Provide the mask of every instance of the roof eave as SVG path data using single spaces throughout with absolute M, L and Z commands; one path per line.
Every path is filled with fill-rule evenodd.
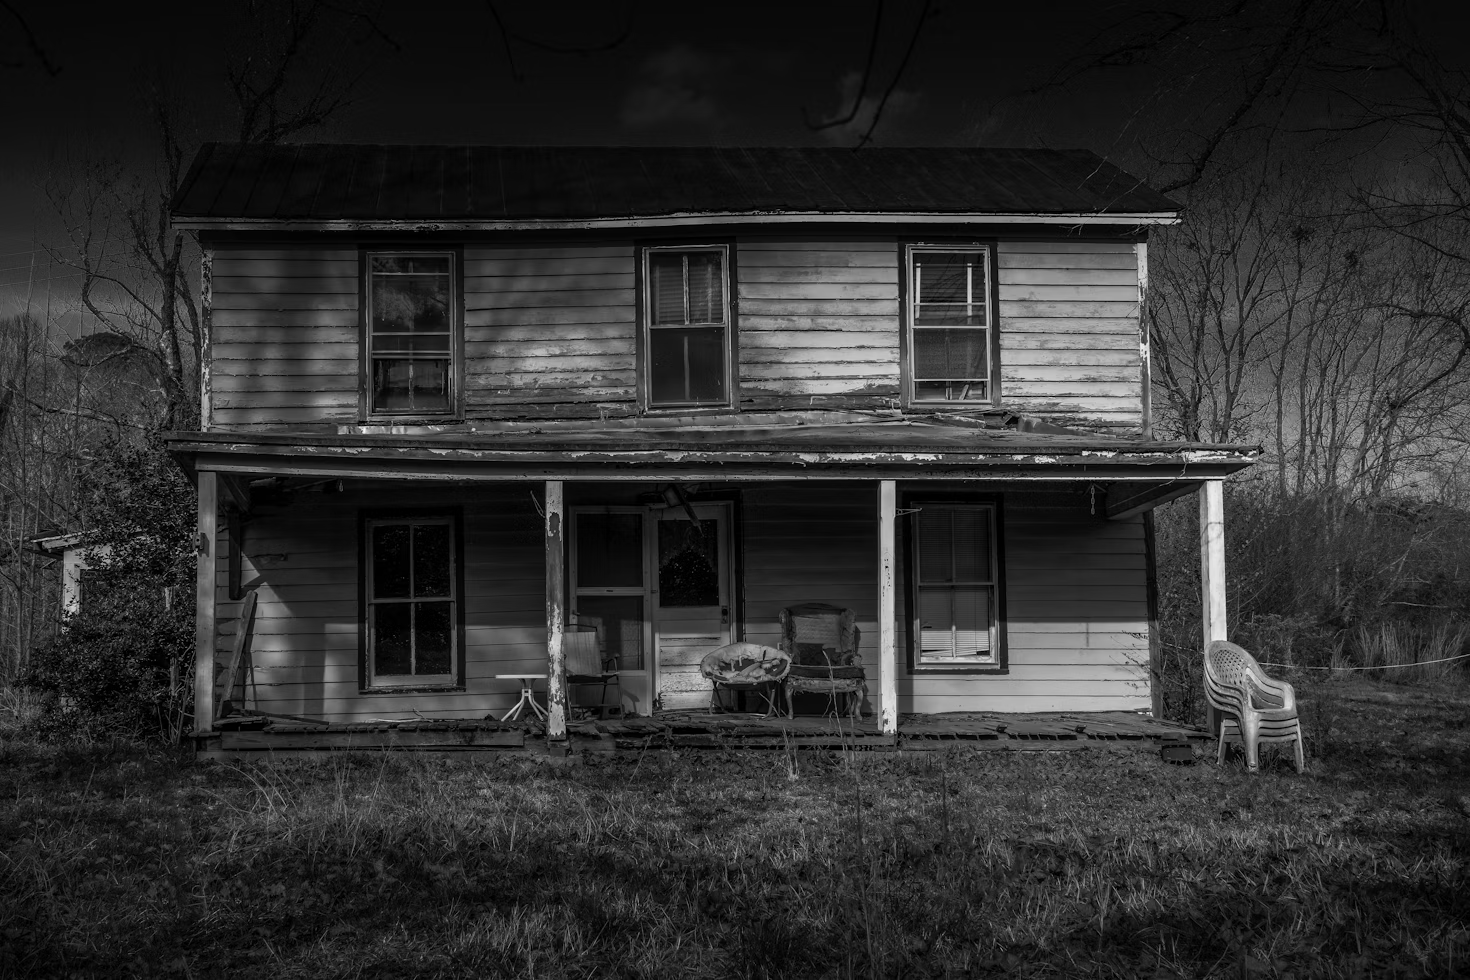
M 1121 212 L 1055 213 L 1033 212 L 993 213 L 953 212 L 751 212 L 690 212 L 662 215 L 549 219 L 456 219 L 410 218 L 399 219 L 233 218 L 175 215 L 172 221 L 176 229 L 200 232 L 297 231 L 312 232 L 454 232 L 637 229 L 760 223 L 764 224 L 993 225 L 1061 225 L 1065 226 L 1104 225 L 1171 225 L 1180 223 L 1179 212 Z

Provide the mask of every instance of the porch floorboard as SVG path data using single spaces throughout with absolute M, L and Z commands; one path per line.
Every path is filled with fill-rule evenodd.
M 1023 714 L 959 713 L 902 716 L 897 737 L 882 735 L 874 718 L 801 717 L 789 718 L 697 712 L 662 712 L 652 717 L 571 721 L 566 750 L 594 752 L 667 748 L 783 748 L 907 750 L 932 750 L 956 747 L 1050 750 L 1086 747 L 1098 743 L 1154 744 L 1160 741 L 1207 741 L 1212 737 L 1203 729 L 1125 712 L 1092 712 Z M 232 720 L 237 725 L 223 728 L 211 747 L 227 752 L 361 749 L 547 751 L 545 726 L 539 719 L 520 721 L 423 719 L 402 721 L 378 720 L 356 723 L 316 723 L 263 719 Z

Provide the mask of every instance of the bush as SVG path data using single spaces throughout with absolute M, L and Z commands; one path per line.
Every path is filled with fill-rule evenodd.
M 85 577 L 80 611 L 63 622 L 54 640 L 34 652 L 25 685 L 44 695 L 39 730 L 44 737 L 107 737 L 179 739 L 191 714 L 194 656 L 195 490 L 154 438 L 142 446 L 112 445 L 83 479 L 85 543 L 96 548 Z

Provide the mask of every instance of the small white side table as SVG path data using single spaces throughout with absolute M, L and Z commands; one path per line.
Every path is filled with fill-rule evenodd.
M 495 675 L 496 679 L 517 680 L 520 684 L 520 697 L 516 704 L 502 716 L 501 721 L 515 720 L 519 719 L 524 708 L 529 706 L 535 715 L 544 721 L 548 717 L 546 712 L 536 701 L 534 695 L 534 682 L 539 679 L 544 679 L 549 675 L 543 674 L 521 674 L 519 675 Z

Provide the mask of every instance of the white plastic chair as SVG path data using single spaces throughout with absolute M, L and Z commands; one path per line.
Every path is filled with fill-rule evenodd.
M 1298 774 L 1305 771 L 1303 740 L 1292 684 L 1269 678 L 1248 651 L 1228 641 L 1216 640 L 1208 643 L 1204 659 L 1205 688 L 1210 705 L 1222 714 L 1217 751 L 1217 763 L 1223 762 L 1227 742 L 1243 743 L 1248 770 L 1257 771 L 1259 764 L 1259 746 L 1264 743 L 1295 742 L 1295 763 Z

